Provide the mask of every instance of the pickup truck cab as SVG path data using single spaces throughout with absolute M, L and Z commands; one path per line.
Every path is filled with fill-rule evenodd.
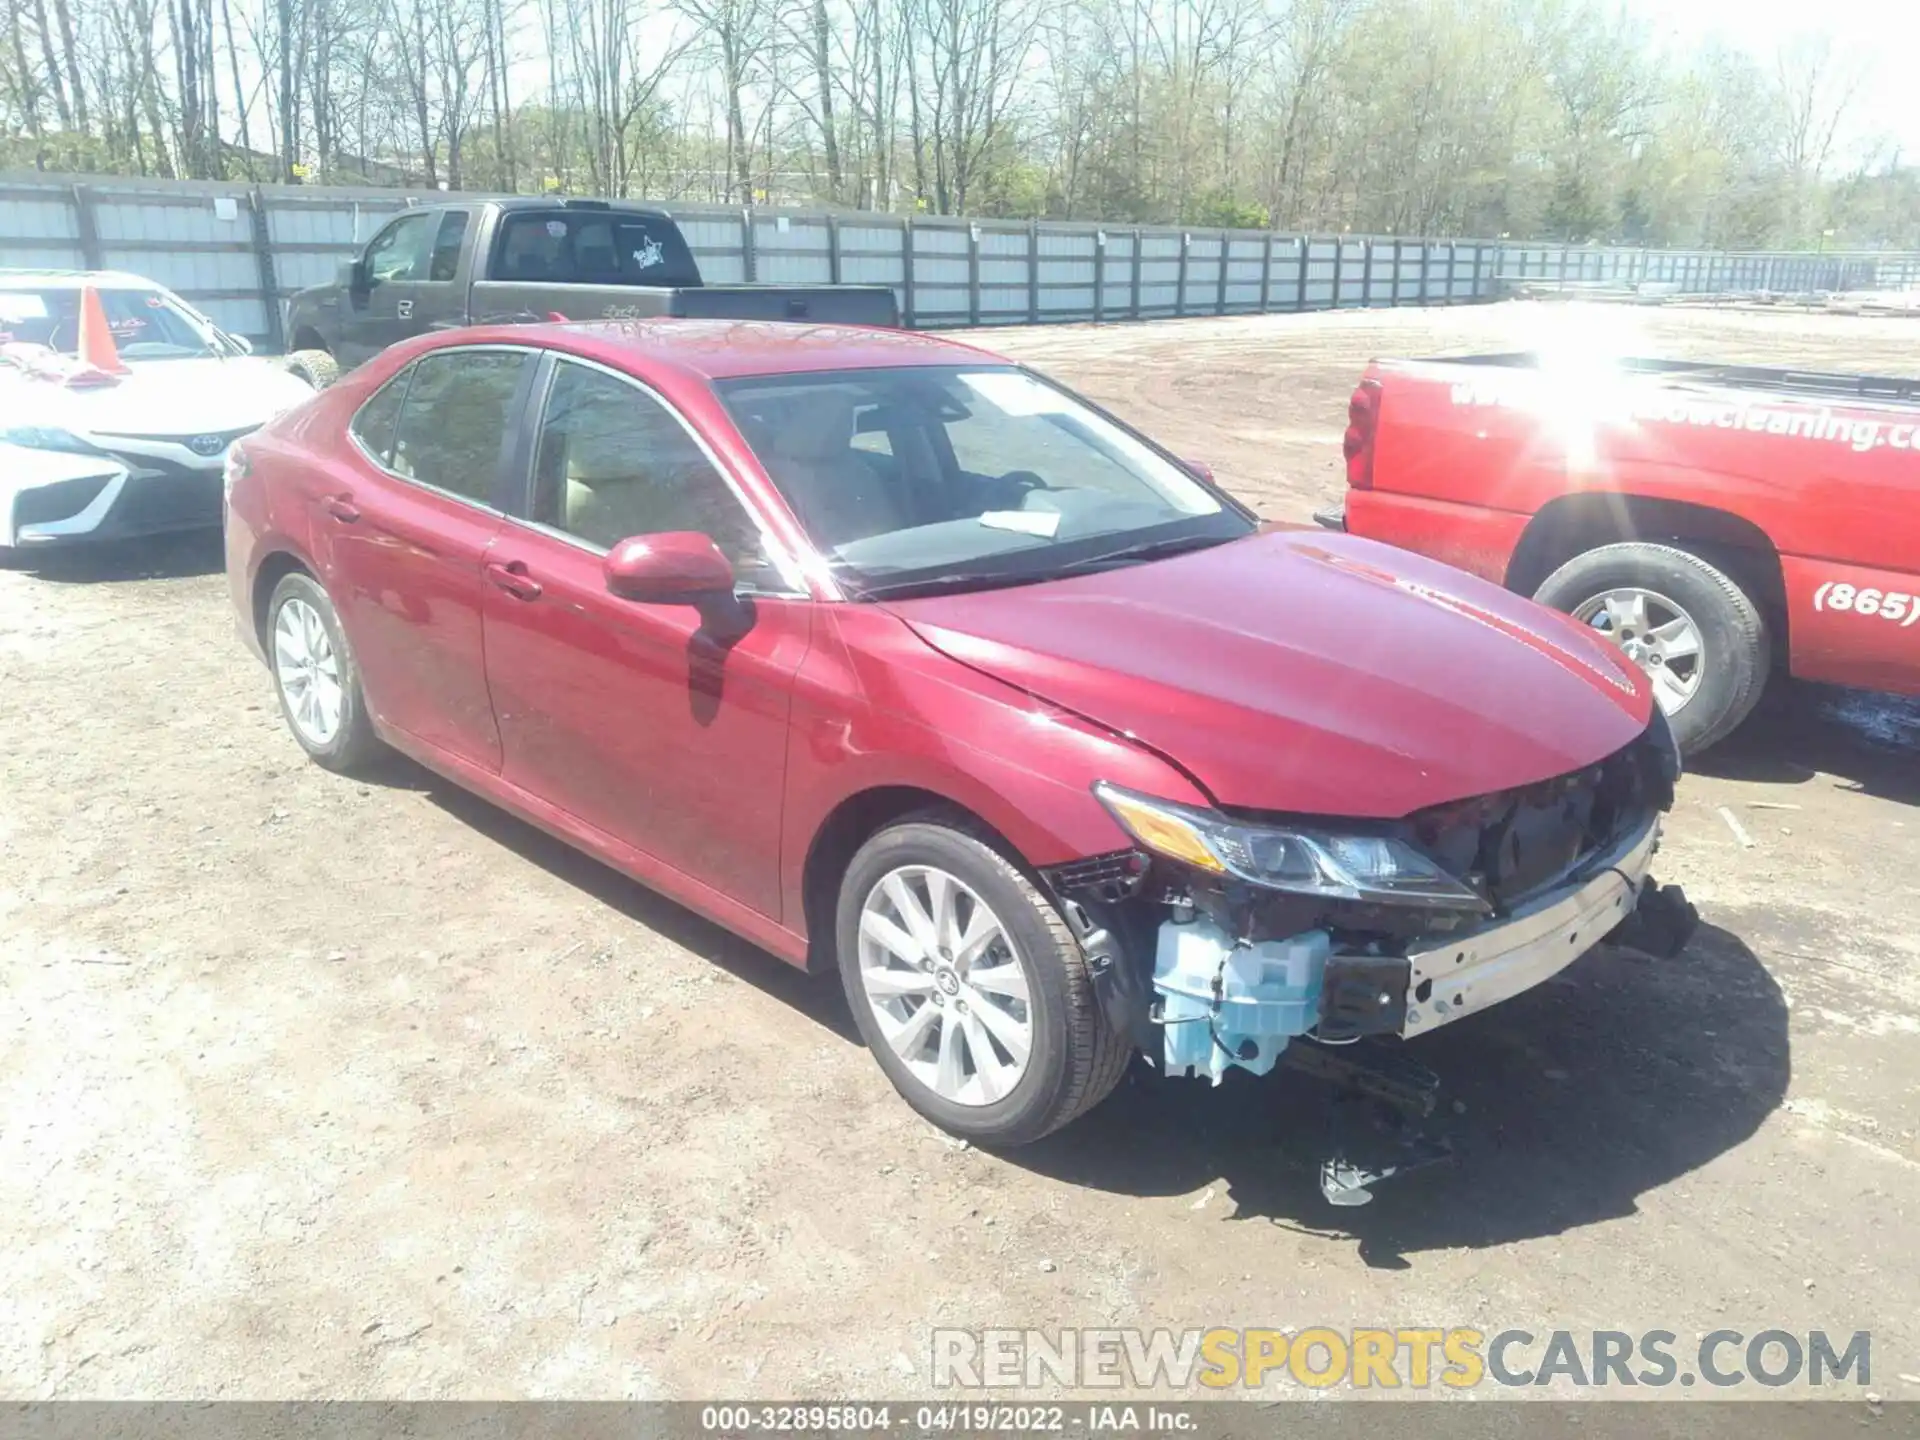
M 287 331 L 292 349 L 287 366 L 318 389 L 394 343 L 430 332 L 475 324 L 576 319 L 698 318 L 783 320 L 892 326 L 899 322 L 893 290 L 882 286 L 707 285 L 679 226 L 664 211 L 598 200 L 530 198 L 463 202 L 409 209 L 385 225 L 343 269 L 336 283 L 300 291 L 290 301 Z
M 1648 360 L 1546 360 L 1527 354 L 1452 359 L 1375 362 L 1352 397 L 1345 445 L 1349 486 L 1342 511 L 1321 514 L 1322 523 L 1441 559 L 1571 614 L 1607 635 L 1645 668 L 1684 752 L 1697 753 L 1730 733 L 1749 713 L 1776 668 L 1808 680 L 1907 694 L 1920 693 L 1920 380 Z

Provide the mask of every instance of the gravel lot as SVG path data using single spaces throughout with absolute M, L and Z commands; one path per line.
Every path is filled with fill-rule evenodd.
M 1322 1097 L 1302 1081 L 1232 1075 L 1223 1090 L 1136 1077 L 1086 1123 L 1010 1159 L 958 1148 L 912 1116 L 859 1047 L 834 981 L 809 979 L 408 765 L 361 785 L 305 765 L 274 708 L 267 678 L 234 638 L 212 542 L 75 556 L 38 574 L 0 573 L 0 1106 L 0 1397 L 905 1396 L 926 1390 L 931 1325 L 1407 1325 L 1642 1330 L 1872 1329 L 1875 1391 L 1920 1396 L 1920 705 L 1791 688 L 1683 787 L 1660 873 L 1687 886 L 1709 922 L 1682 959 L 1654 966 L 1612 951 L 1422 1047 L 1458 1102 L 1444 1117 L 1461 1159 L 1347 1213 L 1324 1207 L 1312 1183 Z M 985 341 L 1048 368 L 1175 445 L 1274 516 L 1301 518 L 1336 495 L 1345 398 L 1369 355 L 1519 347 L 1566 319 L 1564 309 L 1518 306 L 998 332 Z M 1889 370 L 1920 369 L 1920 321 L 1617 310 L 1649 352 Z

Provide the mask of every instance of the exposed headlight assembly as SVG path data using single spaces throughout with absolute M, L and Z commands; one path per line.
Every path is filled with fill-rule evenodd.
M 1144 849 L 1212 874 L 1227 875 L 1274 890 L 1350 901 L 1486 913 L 1492 908 L 1477 894 L 1408 844 L 1390 837 L 1344 834 L 1307 827 L 1251 825 L 1216 812 L 1146 796 L 1101 782 L 1093 788 L 1096 795 L 1120 824 Z

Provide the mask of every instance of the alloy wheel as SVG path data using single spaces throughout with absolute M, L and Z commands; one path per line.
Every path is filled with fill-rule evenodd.
M 340 731 L 344 696 L 339 661 L 326 628 L 316 608 L 296 595 L 285 599 L 276 615 L 273 634 L 274 670 L 292 724 L 307 743 L 321 749 L 332 743 Z
M 1603 592 L 1577 606 L 1572 616 L 1592 626 L 1619 647 L 1648 674 L 1663 712 L 1671 716 L 1692 700 L 1699 690 L 1706 663 L 1706 653 L 1699 626 L 1692 616 L 1676 602 L 1658 593 L 1636 587 L 1622 587 Z
M 885 1039 L 911 1075 L 940 1098 L 960 1105 L 985 1106 L 1007 1097 L 1027 1071 L 1033 1040 L 1030 976 L 998 916 L 972 888 L 950 873 L 931 865 L 899 866 L 879 879 L 867 896 L 860 916 L 859 971 L 865 995 Z

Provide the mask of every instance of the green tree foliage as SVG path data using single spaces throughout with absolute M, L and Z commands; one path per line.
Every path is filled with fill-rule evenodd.
M 1861 67 L 1822 36 L 1797 38 L 1769 58 L 1711 43 L 1683 53 L 1663 48 L 1618 0 L 19 0 L 0 33 L 0 164 L 45 170 L 601 194 L 895 210 L 1410 235 L 1470 234 L 1655 245 L 1920 245 L 1920 177 L 1891 149 L 1863 155 L 1845 144 Z

